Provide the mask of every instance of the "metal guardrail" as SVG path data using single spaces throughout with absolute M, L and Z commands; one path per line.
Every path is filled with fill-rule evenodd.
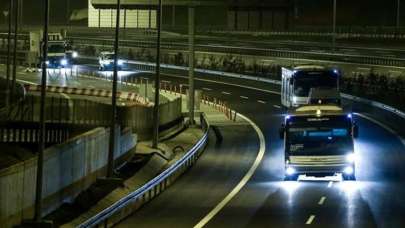
M 250 55 L 279 58 L 300 59 L 307 59 L 327 61 L 374 65 L 389 66 L 405 66 L 405 58 L 387 57 L 383 57 L 363 55 L 332 53 L 319 52 L 282 50 L 272 48 L 264 49 L 266 48 L 243 47 L 236 47 L 225 45 L 196 45 L 196 50 L 202 52 L 221 53 L 243 55 Z M 82 37 L 68 37 L 73 41 L 76 46 L 104 46 L 113 47 L 113 39 L 106 39 Z M 138 41 L 128 40 L 121 40 L 120 43 L 121 47 L 132 48 L 155 48 L 156 46 L 154 42 L 137 40 Z M 165 49 L 177 51 L 188 51 L 188 43 L 172 42 L 162 42 L 161 47 Z M 20 51 L 17 58 L 21 61 L 26 61 L 28 52 Z M 0 51 L 0 58 L 5 55 L 4 51 Z
M 210 74 L 220 76 L 230 77 L 257 81 L 269 83 L 277 85 L 281 85 L 281 81 L 263 78 L 259 77 L 255 77 L 241 74 L 210 70 L 202 69 L 196 69 L 195 72 Z M 400 117 L 405 119 L 405 112 L 388 105 L 375 101 L 355 96 L 343 93 L 342 92 L 342 97 L 351 100 L 360 102 L 365 103 L 392 113 L 397 115 Z M 135 65 L 137 68 L 138 66 L 142 69 L 153 71 L 155 63 L 142 62 L 138 61 L 128 61 L 128 63 Z M 170 69 L 188 71 L 188 67 L 178 66 L 167 64 L 161 64 L 161 67 Z
M 224 53 L 228 54 L 249 55 L 280 58 L 301 59 L 306 59 L 348 63 L 365 64 L 387 66 L 405 66 L 405 58 L 383 57 L 350 54 L 328 53 L 320 52 L 298 51 L 271 49 L 244 47 L 236 47 L 224 45 L 196 45 L 196 50 L 201 52 Z M 74 37 L 70 37 L 74 42 L 75 45 L 83 45 L 87 46 L 92 45 L 105 46 L 109 47 L 113 45 L 113 40 L 109 39 Z M 139 41 L 124 40 L 120 41 L 121 47 L 132 48 L 130 47 L 143 48 L 155 48 L 155 44 L 153 42 L 145 41 Z M 162 42 L 162 48 L 165 49 L 179 51 L 188 51 L 188 45 L 184 43 L 172 42 Z
M 40 125 L 38 122 L 18 122 L 15 121 L 11 122 L 0 122 L 0 143 L 38 143 L 39 139 Z M 60 124 L 46 123 L 46 133 L 45 131 L 46 139 L 46 143 L 59 144 L 64 142 L 69 139 L 71 130 L 66 125 Z
M 169 178 L 183 171 L 194 163 L 197 159 L 200 154 L 201 150 L 206 144 L 208 140 L 208 134 L 210 126 L 203 112 L 200 117 L 201 125 L 204 131 L 203 137 L 179 160 L 166 170 L 148 182 L 140 188 L 118 201 L 112 205 L 76 227 L 82 228 L 89 227 L 95 227 L 101 224 L 107 225 L 110 217 L 119 212 L 132 203 L 141 198 L 145 195 L 156 191 L 157 188 L 162 189 L 162 186 L 167 186 Z

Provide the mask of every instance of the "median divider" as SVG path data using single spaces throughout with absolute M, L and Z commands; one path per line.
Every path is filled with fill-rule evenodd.
M 112 97 L 112 92 L 108 90 L 97 89 L 83 88 L 68 87 L 52 86 L 47 86 L 46 91 L 52 93 L 62 93 L 76 95 L 91 96 L 108 98 Z M 122 100 L 135 102 L 137 104 L 149 107 L 154 106 L 148 99 L 143 97 L 136 93 L 134 93 L 119 91 L 121 92 L 117 92 L 117 98 Z M 41 85 L 24 84 L 24 86 L 27 92 L 39 92 L 41 89 Z
M 281 81 L 247 75 L 218 71 L 202 69 L 195 69 L 196 72 L 209 74 L 213 75 L 220 76 L 250 80 L 268 83 L 277 85 L 281 85 Z M 402 118 L 405 118 L 405 112 L 388 105 L 375 101 L 355 96 L 343 93 L 342 92 L 342 97 L 346 99 L 355 101 L 359 102 L 376 107 L 394 114 Z M 173 65 L 169 64 L 161 64 L 161 67 L 164 68 L 177 70 L 188 71 L 188 67 L 178 66 Z M 153 63 L 144 62 L 136 61 L 129 61 L 130 64 L 139 65 L 145 65 L 150 67 L 154 67 L 156 65 Z
M 204 104 L 214 108 L 215 110 L 220 112 L 224 114 L 229 120 L 236 121 L 237 113 L 236 111 L 231 109 L 227 103 L 217 98 L 210 97 L 206 95 L 202 95 L 201 100 L 202 104 Z M 177 86 L 167 82 L 161 82 L 160 86 L 161 90 L 162 91 L 179 96 L 187 96 L 187 90 L 183 89 L 184 85 Z
M 135 191 L 115 202 L 110 206 L 92 216 L 79 224 L 66 224 L 62 227 L 99 227 L 97 226 L 110 227 L 117 223 L 129 215 L 143 204 L 151 200 L 167 188 L 183 173 L 196 162 L 199 156 L 200 156 L 208 141 L 208 134 L 210 127 L 208 120 L 203 112 L 200 116 L 200 124 L 203 131 L 203 135 L 193 147 L 182 157 L 174 163 L 167 169 Z

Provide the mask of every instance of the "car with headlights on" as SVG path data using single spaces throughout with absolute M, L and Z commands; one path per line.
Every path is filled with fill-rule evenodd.
M 109 70 L 113 70 L 114 68 L 114 60 L 115 56 L 114 52 L 101 52 L 98 59 L 99 61 L 99 69 L 100 71 Z M 125 61 L 121 59 L 118 59 L 117 64 L 117 68 L 118 70 L 122 70 L 124 66 Z

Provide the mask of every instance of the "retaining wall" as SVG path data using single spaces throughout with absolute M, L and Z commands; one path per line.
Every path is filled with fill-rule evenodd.
M 111 108 L 110 101 L 102 103 L 85 99 L 67 99 L 63 97 L 48 97 L 46 100 L 46 121 L 53 123 L 62 123 L 77 124 L 95 126 L 109 126 L 111 118 Z M 153 126 L 153 106 L 133 105 L 123 106 L 119 101 L 117 113 L 121 126 L 126 127 L 130 127 L 133 131 L 137 133 L 140 138 L 146 138 L 151 137 Z M 20 102 L 15 108 L 15 115 L 12 115 L 11 120 L 20 121 L 39 121 L 39 111 L 40 97 L 36 96 L 28 95 L 24 102 Z M 160 125 L 162 126 L 177 120 L 182 116 L 181 107 L 182 102 L 180 97 L 174 99 L 170 99 L 165 103 L 160 103 Z
M 105 176 L 108 155 L 109 129 L 97 128 L 77 137 L 73 138 L 65 143 L 48 148 L 45 152 L 44 157 L 43 202 L 43 208 L 42 213 L 44 215 L 59 207 L 64 202 L 72 200 L 81 192 L 86 189 L 100 177 Z M 33 210 L 35 198 L 37 158 L 33 158 L 12 166 L 0 171 L 0 227 L 11 227 L 19 223 L 24 219 L 31 219 L 33 215 Z M 128 128 L 117 137 L 117 142 L 115 153 L 115 158 L 119 160 L 123 159 L 129 154 L 128 151 L 136 145 L 136 138 Z

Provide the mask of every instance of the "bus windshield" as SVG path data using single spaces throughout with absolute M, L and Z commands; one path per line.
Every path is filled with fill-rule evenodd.
M 63 44 L 50 44 L 48 47 L 48 52 L 51 53 L 63 53 L 65 52 L 65 48 Z
M 312 72 L 298 72 L 294 80 L 294 92 L 295 96 L 303 97 L 307 97 L 309 94 L 311 88 L 337 88 L 338 82 L 338 76 L 332 72 L 324 71 L 316 71 Z
M 353 151 L 353 141 L 350 130 L 350 126 L 346 123 L 338 124 L 337 123 L 333 124 L 329 121 L 324 122 L 313 122 L 294 124 L 290 125 L 287 132 L 287 138 L 288 152 L 292 155 L 342 155 Z
M 104 59 L 111 60 L 113 60 L 115 55 L 113 54 L 105 54 Z

